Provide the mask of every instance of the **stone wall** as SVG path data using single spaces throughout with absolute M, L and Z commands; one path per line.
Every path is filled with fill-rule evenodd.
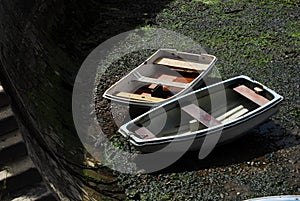
M 70 58 L 54 39 L 60 36 L 55 35 L 60 22 L 64 17 L 63 13 L 66 8 L 65 2 L 47 1 L 38 3 L 34 1 L 28 1 L 24 3 L 21 1 L 1 1 L 0 4 L 0 38 L 1 72 L 3 84 L 13 101 L 13 105 L 19 117 L 19 123 L 28 142 L 31 148 L 31 152 L 42 172 L 52 186 L 62 199 L 67 197 L 71 200 L 81 200 L 83 196 L 83 190 L 84 186 L 80 180 L 82 169 L 80 168 L 84 163 L 84 150 L 77 136 L 72 124 L 71 111 L 71 103 L 72 83 L 79 67 L 78 63 Z
M 71 99 L 73 84 L 80 65 L 91 50 L 110 37 L 133 28 L 144 23 L 148 19 L 149 24 L 157 12 L 161 10 L 168 1 L 150 1 L 136 2 L 132 0 L 126 1 L 105 1 L 57 0 L 38 1 L 34 0 L 23 1 L 19 0 L 0 0 L 0 75 L 1 81 L 6 91 L 11 97 L 13 107 L 18 117 L 18 121 L 29 148 L 32 156 L 51 188 L 55 190 L 61 199 L 79 200 L 86 198 L 107 199 L 123 199 L 123 189 L 119 187 L 114 174 L 109 170 L 102 167 L 100 171 L 92 169 L 86 165 L 86 153 L 75 131 L 71 111 Z M 97 192 L 92 189 L 98 185 Z M 100 176 L 100 180 L 95 179 L 96 175 Z

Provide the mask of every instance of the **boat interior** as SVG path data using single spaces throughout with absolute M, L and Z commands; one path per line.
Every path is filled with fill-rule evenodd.
M 211 128 L 234 120 L 266 104 L 274 98 L 272 94 L 259 85 L 243 78 L 238 80 L 233 80 L 222 85 L 217 85 L 190 95 L 159 108 L 146 115 L 142 116 L 133 123 L 135 124 L 128 124 L 127 129 L 136 135 L 139 139 L 148 139 L 185 134 L 190 133 L 204 129 Z
M 107 91 L 108 94 L 117 98 L 121 98 L 130 99 L 138 101 L 155 102 L 159 102 L 169 98 L 189 87 L 194 80 L 200 77 L 203 72 L 210 66 L 213 59 L 210 55 L 193 55 L 188 57 L 185 54 L 181 55 L 176 54 L 165 51 L 152 56 L 151 58 L 135 69 Z

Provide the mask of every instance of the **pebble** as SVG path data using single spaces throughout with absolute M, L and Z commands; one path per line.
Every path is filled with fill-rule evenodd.
M 86 160 L 87 165 L 94 168 L 95 167 L 95 163 L 92 162 L 88 160 L 87 162 Z

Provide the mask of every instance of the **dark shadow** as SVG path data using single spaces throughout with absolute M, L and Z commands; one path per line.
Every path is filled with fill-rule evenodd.
M 219 167 L 246 162 L 253 160 L 257 161 L 264 160 L 266 154 L 274 152 L 278 150 L 296 146 L 300 144 L 300 137 L 294 134 L 274 122 L 275 121 L 270 120 L 269 121 L 253 129 L 237 140 L 232 142 L 215 148 L 209 156 L 202 160 L 198 160 L 198 151 L 189 152 L 185 153 L 180 159 L 170 166 L 161 171 L 155 173 L 153 174 L 168 173 L 190 171 L 195 171 L 215 167 Z
M 154 23 L 155 17 L 171 0 L 163 0 L 159 1 L 143 0 L 139 1 L 133 0 L 109 0 L 99 1 L 91 0 L 87 1 L 73 0 L 63 6 L 63 19 L 57 28 L 52 30 L 56 43 L 75 59 L 82 60 L 88 55 L 88 53 L 104 41 L 120 33 L 137 28 L 146 24 L 150 25 Z

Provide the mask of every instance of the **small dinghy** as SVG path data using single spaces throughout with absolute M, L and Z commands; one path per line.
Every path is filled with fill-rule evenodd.
M 299 201 L 300 199 L 300 195 L 281 195 L 279 196 L 271 196 L 258 198 L 248 199 L 244 201 Z
M 110 87 L 102 96 L 106 98 L 121 103 L 129 104 L 134 106 L 150 108 L 161 104 L 172 99 L 185 94 L 188 90 L 198 86 L 201 84 L 200 82 L 204 77 L 210 73 L 216 61 L 216 57 L 208 54 L 195 54 L 183 52 L 179 52 L 169 49 L 160 49 L 143 63 L 133 70 L 127 75 Z
M 260 124 L 266 120 L 272 115 L 278 111 L 279 105 L 283 98 L 274 91 L 259 83 L 245 76 L 239 76 L 234 78 L 206 87 L 177 98 L 149 111 L 120 127 L 119 132 L 124 136 L 137 148 L 143 152 L 152 152 L 163 148 L 171 142 L 175 144 L 174 151 L 180 151 L 180 143 L 184 143 L 188 140 L 193 140 L 189 150 L 199 149 L 207 135 L 211 137 L 216 136 L 218 144 L 227 142 L 241 136 L 241 134 Z

